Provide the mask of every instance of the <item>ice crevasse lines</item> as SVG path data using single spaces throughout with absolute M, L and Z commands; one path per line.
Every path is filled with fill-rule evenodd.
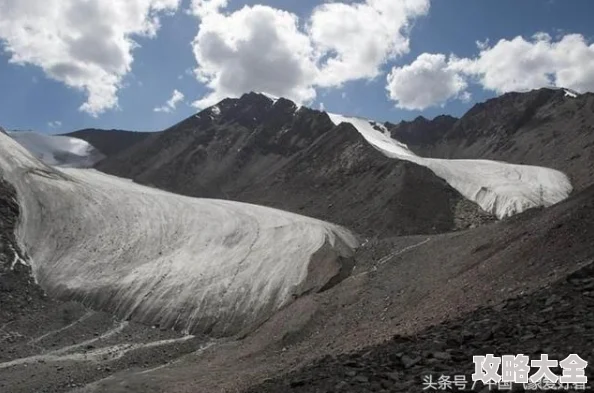
M 468 199 L 476 203 L 484 210 L 501 218 L 513 215 L 534 207 L 552 205 L 566 199 L 572 191 L 571 182 L 565 174 L 559 171 L 543 167 L 512 164 L 488 160 L 448 159 L 425 158 L 416 155 L 406 145 L 391 138 L 383 126 L 372 123 L 365 119 L 344 116 L 336 114 L 328 114 L 334 124 L 349 123 L 374 147 L 388 157 L 409 161 L 428 168 Z
M 22 211 L 16 234 L 20 247 L 26 254 L 36 280 L 50 295 L 82 301 L 92 307 L 112 312 L 122 317 L 191 333 L 206 332 L 216 336 L 231 335 L 257 325 L 301 294 L 322 288 L 340 272 L 344 258 L 350 258 L 358 240 L 346 229 L 318 220 L 270 208 L 223 200 L 191 198 L 140 185 L 90 169 L 53 167 L 45 164 L 7 135 L 0 133 L 0 175 L 15 186 Z

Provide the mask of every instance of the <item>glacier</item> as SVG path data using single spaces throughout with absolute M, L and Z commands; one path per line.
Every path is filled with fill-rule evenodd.
M 446 159 L 426 158 L 418 156 L 404 144 L 391 138 L 383 126 L 365 119 L 328 113 L 335 126 L 344 123 L 352 124 L 368 143 L 388 157 L 409 161 L 428 168 L 468 199 L 478 204 L 483 210 L 501 218 L 508 217 L 534 207 L 549 206 L 564 200 L 569 196 L 573 188 L 569 179 L 564 173 L 553 169 L 535 166 L 511 164 L 497 161 L 474 159 Z
M 12 131 L 7 133 L 10 136 L 41 161 L 48 165 L 64 167 L 77 167 L 82 168 L 91 167 L 105 156 L 93 146 L 84 140 L 77 138 L 65 136 L 44 134 L 32 131 Z
M 350 259 L 359 240 L 346 229 L 318 220 L 270 208 L 223 200 L 191 198 L 144 186 L 90 169 L 58 168 L 44 164 L 8 136 L 0 133 L 0 175 L 15 186 L 21 208 L 17 239 L 36 280 L 48 294 L 60 298 L 78 300 L 94 308 L 112 312 L 123 318 L 191 333 L 200 332 L 218 336 L 228 336 L 257 326 L 273 313 L 304 293 L 322 290 L 337 281 L 352 264 Z

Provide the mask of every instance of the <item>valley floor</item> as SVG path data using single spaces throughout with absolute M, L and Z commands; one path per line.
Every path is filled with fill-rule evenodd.
M 266 381 L 249 389 L 246 393 L 287 392 L 420 392 L 429 375 L 435 383 L 442 376 L 464 375 L 470 389 L 473 369 L 472 356 L 493 353 L 497 355 L 524 353 L 534 358 L 545 352 L 553 359 L 562 359 L 571 353 L 577 353 L 591 364 L 594 360 L 594 264 L 590 264 L 567 277 L 534 293 L 507 300 L 490 307 L 483 307 L 460 317 L 407 336 L 396 335 L 386 343 L 345 354 L 324 356 L 308 366 Z M 0 326 L 0 391 L 13 392 L 119 391 L 175 391 L 162 386 L 156 390 L 154 386 L 144 388 L 137 384 L 138 379 L 181 362 L 198 361 L 202 352 L 212 346 L 221 345 L 203 337 L 183 336 L 172 332 L 116 320 L 109 314 L 89 310 L 74 302 L 65 303 L 29 296 L 29 311 Z M 591 381 L 594 375 L 590 366 L 586 372 Z M 22 271 L 13 277 L 22 277 L 27 272 Z M 483 386 L 479 383 L 475 390 L 480 392 Z
M 167 364 L 180 356 L 198 351 L 211 343 L 208 338 L 183 335 L 170 330 L 165 331 L 157 328 L 119 320 L 108 314 L 87 309 L 79 303 L 29 299 L 28 312 L 2 324 L 0 328 L 0 391 L 13 393 L 24 392 L 64 392 L 87 385 L 124 370 L 148 370 Z

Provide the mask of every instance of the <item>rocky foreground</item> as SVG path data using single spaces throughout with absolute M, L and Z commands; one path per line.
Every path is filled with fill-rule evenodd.
M 472 356 L 490 353 L 498 356 L 514 354 L 527 354 L 532 359 L 540 359 L 540 354 L 548 354 L 550 359 L 561 360 L 574 352 L 590 363 L 585 372 L 591 382 L 594 375 L 592 366 L 594 359 L 594 264 L 591 264 L 563 280 L 529 295 L 512 299 L 496 307 L 484 307 L 462 317 L 428 329 L 414 336 L 396 336 L 389 342 L 354 353 L 325 357 L 308 367 L 268 381 L 249 390 L 249 393 L 284 392 L 411 392 L 445 390 L 465 390 L 488 391 L 489 387 L 479 382 L 474 387 L 471 376 L 474 371 Z M 513 391 L 531 390 L 529 385 L 513 384 Z M 561 369 L 553 369 L 557 375 L 561 375 Z

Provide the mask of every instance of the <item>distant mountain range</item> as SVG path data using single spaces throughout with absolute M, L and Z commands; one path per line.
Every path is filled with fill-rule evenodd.
M 298 107 L 292 102 L 282 98 L 277 100 L 261 94 L 249 93 L 238 99 L 228 99 L 181 122 L 160 134 L 152 135 L 141 142 L 99 163 L 97 169 L 119 176 L 131 178 L 137 182 L 192 196 L 231 199 L 270 206 L 338 223 L 365 234 L 405 234 L 442 232 L 464 227 L 488 218 L 445 182 L 427 169 L 411 163 L 390 159 L 371 146 L 353 126 L 335 125 L 326 113 L 304 107 Z
M 96 169 L 144 184 L 191 196 L 237 200 L 279 208 L 338 223 L 368 235 L 396 235 L 445 232 L 479 225 L 493 219 L 493 215 L 502 216 L 532 207 L 554 203 L 565 198 L 571 187 L 580 190 L 593 183 L 594 161 L 591 148 L 594 142 L 594 94 L 569 94 L 563 89 L 542 89 L 524 93 L 509 93 L 474 106 L 460 119 L 445 115 L 429 120 L 422 117 L 396 124 L 353 119 L 342 124 L 324 112 L 298 106 L 291 101 L 258 93 L 248 93 L 237 99 L 227 99 L 159 133 L 87 129 L 65 134 L 86 141 L 107 157 L 96 164 Z M 439 160 L 405 159 L 382 148 L 384 138 L 401 142 L 406 155 L 443 159 L 484 159 L 556 169 L 569 177 L 572 186 L 564 185 L 562 177 L 554 172 L 533 172 L 515 175 L 519 167 L 492 167 L 485 173 L 479 161 L 464 161 L 442 168 Z M 360 127 L 367 128 L 379 138 L 379 145 L 370 140 Z M 499 176 L 498 171 L 503 174 L 495 183 L 486 178 Z M 468 200 L 481 204 L 481 210 Z
M 371 146 L 355 129 L 346 125 L 337 127 L 324 112 L 297 106 L 289 100 L 272 98 L 263 94 L 249 93 L 237 99 L 228 99 L 191 117 L 160 133 L 135 135 L 132 141 L 126 132 L 110 132 L 108 157 L 96 166 L 100 170 L 157 187 L 192 196 L 232 199 L 272 206 L 336 222 L 370 234 L 403 234 L 440 232 L 477 225 L 487 220 L 488 215 L 468 203 L 458 192 L 431 171 L 412 163 L 388 159 Z M 419 156 L 454 159 L 485 159 L 549 167 L 566 173 L 577 190 L 592 183 L 593 158 L 586 148 L 594 144 L 594 133 L 588 120 L 594 117 L 594 94 L 569 96 L 562 90 L 542 89 L 526 93 L 510 93 L 475 106 L 459 119 L 443 115 L 431 120 L 420 117 L 411 122 L 376 124 L 385 127 L 393 138 L 404 143 Z M 95 144 L 103 143 L 103 135 L 91 131 L 77 135 L 89 141 L 91 137 L 99 140 Z

